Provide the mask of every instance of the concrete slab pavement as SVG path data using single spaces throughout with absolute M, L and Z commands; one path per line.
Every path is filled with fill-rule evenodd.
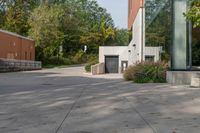
M 172 86 L 168 84 L 134 84 L 130 82 L 126 82 L 119 78 L 115 79 L 108 75 L 103 75 L 101 78 L 93 77 L 83 74 L 83 67 L 72 67 L 74 68 L 48 69 L 40 71 L 28 72 L 10 73 L 0 74 L 0 132 L 3 133 L 199 133 L 200 129 L 200 88 L 191 88 L 187 86 Z

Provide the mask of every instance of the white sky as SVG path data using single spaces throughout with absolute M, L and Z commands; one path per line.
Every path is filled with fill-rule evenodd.
M 108 13 L 110 13 L 114 21 L 115 25 L 116 26 L 120 28 L 127 28 L 128 14 L 128 0 L 97 0 L 97 1 L 101 7 L 103 7 L 107 9 Z

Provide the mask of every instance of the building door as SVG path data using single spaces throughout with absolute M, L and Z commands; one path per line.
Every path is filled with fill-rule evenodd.
M 119 57 L 117 56 L 105 56 L 105 72 L 108 73 L 118 73 L 119 69 Z
M 121 72 L 123 73 L 128 67 L 128 61 L 122 61 L 121 64 Z

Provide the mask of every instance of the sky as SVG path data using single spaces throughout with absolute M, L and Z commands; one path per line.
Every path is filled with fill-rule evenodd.
M 97 0 L 98 4 L 102 7 L 106 8 L 108 13 L 110 13 L 114 21 L 116 27 L 121 28 L 127 28 L 128 12 L 128 0 Z

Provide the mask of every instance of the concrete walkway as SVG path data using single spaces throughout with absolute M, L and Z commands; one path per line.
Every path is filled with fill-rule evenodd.
M 123 81 L 120 77 L 108 75 L 106 76 L 93 77 L 87 74 L 83 74 L 83 67 L 71 67 L 73 68 L 53 69 L 49 69 L 40 71 L 28 72 L 10 73 L 0 74 L 0 132 L 3 133 L 199 133 L 200 129 L 200 89 L 196 88 L 196 89 L 185 86 L 171 86 L 167 84 L 135 84 Z

